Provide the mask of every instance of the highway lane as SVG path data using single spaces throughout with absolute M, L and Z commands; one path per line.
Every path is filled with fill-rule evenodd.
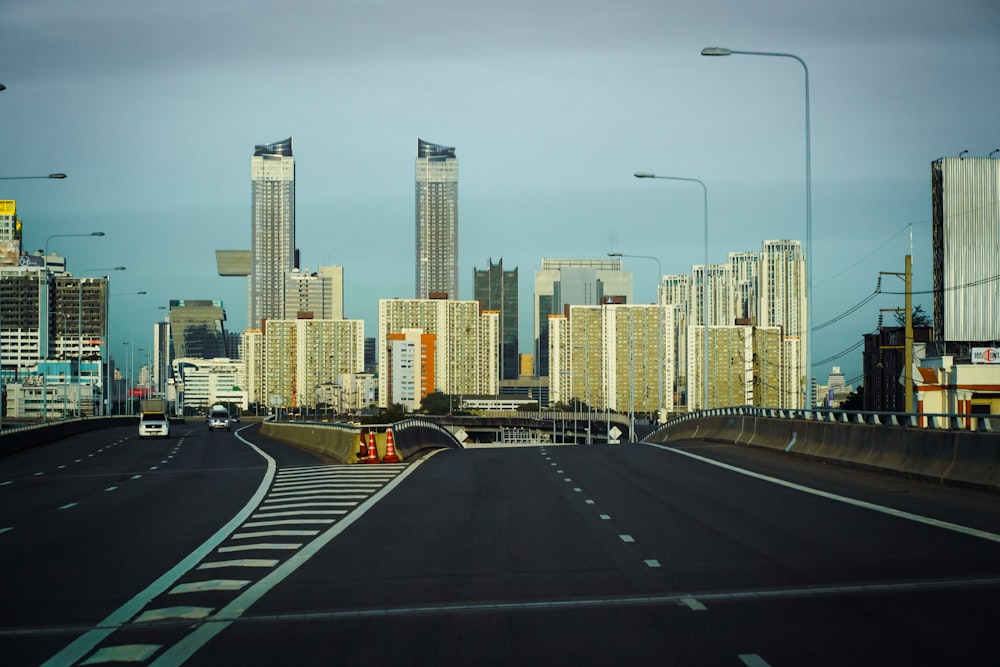
M 250 438 L 276 460 L 276 480 L 248 521 L 176 581 L 176 587 L 149 600 L 120 630 L 94 643 L 72 661 L 109 659 L 120 649 L 133 664 L 463 664 L 603 664 L 607 663 L 728 665 L 973 664 L 993 657 L 992 631 L 999 618 L 993 602 L 1000 585 L 999 502 L 996 497 L 814 463 L 738 447 L 696 443 L 673 451 L 647 445 L 529 447 L 441 452 L 402 466 L 331 466 L 250 433 Z M 28 631 L 0 633 L 0 663 L 40 665 L 158 576 L 180 563 L 246 503 L 266 468 L 258 453 L 229 434 L 208 434 L 194 427 L 172 460 L 148 441 L 106 447 L 118 435 L 109 431 L 86 446 L 114 453 L 101 466 L 73 471 L 39 494 L 38 465 L 56 466 L 87 448 L 54 446 L 39 459 L 0 462 L 0 493 L 21 488 L 15 499 L 44 509 L 73 495 L 88 499 L 72 509 L 96 506 L 79 526 L 50 511 L 25 512 L 13 530 L 0 535 L 4 572 L 18 571 L 30 585 L 15 583 L 13 601 L 2 601 L 3 628 Z M 358 491 L 346 508 L 323 526 L 290 525 L 317 496 L 343 492 Z M 151 485 L 131 502 L 100 506 L 116 492 L 95 492 L 107 473 Z M 970 527 L 971 534 L 845 502 L 853 499 Z M 255 577 L 225 558 L 272 559 Z M 781 484 L 712 464 L 706 458 L 784 480 Z M 302 543 L 287 555 L 250 541 Z M 134 480 L 129 474 L 159 460 L 169 464 Z M 178 534 L 166 540 L 156 524 L 173 526 Z M 50 546 L 32 550 L 33 539 L 51 539 Z M 7 556 L 7 545 L 35 562 Z
M 0 612 L 0 664 L 39 664 L 79 632 L 73 628 L 92 626 L 174 566 L 221 527 L 245 504 L 261 481 L 267 465 L 263 458 L 228 432 L 208 432 L 201 423 L 174 424 L 171 439 L 138 439 L 135 424 L 97 431 L 56 442 L 0 460 L 0 572 L 4 573 Z M 275 443 L 267 443 L 267 448 L 285 464 L 315 464 L 318 458 Z
M 975 664 L 994 659 L 993 628 L 1000 618 L 993 602 L 1000 584 L 1000 545 L 991 539 L 934 526 L 766 481 L 653 446 L 591 446 L 448 451 L 431 458 L 353 525 L 192 656 L 188 664 L 328 664 L 332 659 L 351 664 L 606 664 L 628 660 L 636 664 L 801 665 Z M 884 490 L 867 474 L 797 461 L 790 475 L 834 493 L 856 491 L 908 511 L 942 505 L 945 515 L 972 503 L 982 530 L 996 525 L 1000 510 L 996 497 L 883 478 Z M 696 445 L 684 450 L 710 457 L 741 459 L 762 469 L 787 469 L 788 461 L 733 448 Z

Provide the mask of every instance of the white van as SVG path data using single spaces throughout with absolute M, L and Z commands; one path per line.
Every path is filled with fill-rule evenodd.
M 231 419 L 229 414 L 225 407 L 221 405 L 214 405 L 210 410 L 207 420 L 209 430 L 222 430 L 231 431 Z

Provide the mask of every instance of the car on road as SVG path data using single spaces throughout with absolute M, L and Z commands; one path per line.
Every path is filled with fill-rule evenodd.
M 213 406 L 207 418 L 209 430 L 223 430 L 230 431 L 232 420 L 227 410 L 221 406 Z
M 145 412 L 140 415 L 138 430 L 138 434 L 140 439 L 151 437 L 169 438 L 170 426 L 169 420 L 166 414 L 161 412 Z

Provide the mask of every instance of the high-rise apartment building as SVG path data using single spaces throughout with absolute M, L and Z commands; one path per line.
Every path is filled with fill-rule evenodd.
M 284 288 L 285 292 L 284 301 L 284 319 L 344 319 L 343 301 L 343 266 L 320 266 L 315 273 L 307 269 L 303 271 L 296 269 L 286 274 Z
M 443 393 L 457 395 L 497 394 L 499 388 L 497 350 L 499 343 L 500 321 L 497 311 L 481 311 L 478 302 L 434 299 L 380 299 L 379 304 L 379 330 L 378 339 L 381 350 L 379 357 L 379 407 L 388 407 L 392 402 L 389 380 L 391 359 L 388 350 L 390 335 L 412 330 L 434 335 L 434 387 Z
M 315 409 L 323 386 L 336 383 L 340 375 L 362 373 L 364 360 L 364 320 L 331 320 L 298 319 L 294 320 L 267 320 L 263 336 L 263 391 L 268 405 L 285 409 Z
M 255 329 L 260 328 L 262 320 L 283 318 L 285 314 L 284 301 L 284 288 L 285 274 L 297 266 L 295 243 L 295 173 L 291 137 L 281 142 L 256 146 L 251 161 L 252 199 L 252 244 L 250 252 L 248 312 L 248 328 Z
M 559 259 L 543 258 L 541 271 L 535 271 L 535 315 L 534 330 L 536 361 L 535 373 L 540 377 L 550 375 L 549 360 L 548 320 L 550 315 L 565 314 L 565 307 L 571 305 L 596 305 L 610 301 L 616 303 L 632 303 L 632 272 L 621 271 L 621 259 Z
M 516 380 L 519 374 L 518 361 L 518 269 L 504 271 L 502 258 L 496 265 L 489 260 L 489 268 L 484 270 L 474 269 L 474 299 L 478 301 L 482 310 L 491 310 L 500 312 L 501 332 L 501 340 L 499 352 L 500 372 L 500 380 Z
M 791 373 L 785 386 L 787 401 L 779 407 L 795 408 L 804 407 L 804 400 L 811 391 L 806 383 L 811 375 L 806 368 L 806 353 L 808 318 L 806 280 L 806 262 L 800 241 L 789 240 L 764 240 L 760 255 L 758 279 L 758 325 L 762 327 L 780 327 L 785 343 L 783 354 L 784 367 Z
M 549 318 L 550 357 L 549 392 L 551 400 L 568 406 L 582 403 L 597 409 L 609 408 L 622 413 L 655 414 L 659 408 L 668 413 L 673 410 L 674 382 L 674 318 L 676 307 L 651 304 L 604 304 L 593 306 L 567 306 L 568 316 L 554 315 Z M 663 364 L 659 363 L 663 339 Z
M 418 138 L 415 172 L 415 235 L 416 248 L 415 267 L 415 298 L 420 299 L 435 298 L 458 299 L 458 162 L 454 148 L 430 143 Z

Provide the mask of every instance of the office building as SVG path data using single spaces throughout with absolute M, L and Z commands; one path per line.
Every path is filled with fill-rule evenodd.
M 501 327 L 501 341 L 499 350 L 500 380 L 515 380 L 519 377 L 518 358 L 518 269 L 504 271 L 502 258 L 496 265 L 489 259 L 489 268 L 484 270 L 474 269 L 474 299 L 479 302 L 481 310 L 497 311 L 500 317 Z
M 222 302 L 218 300 L 170 300 L 169 305 L 169 318 L 173 356 L 200 359 L 210 359 L 228 357 L 224 324 L 226 317 Z
M 997 277 L 1000 273 L 1000 254 L 997 243 L 1000 238 L 1000 160 L 987 158 L 941 158 L 931 164 L 932 187 L 933 319 L 934 337 L 937 341 L 996 345 L 1000 338 L 1000 300 L 998 296 Z M 967 354 L 955 349 L 959 359 L 968 359 Z
M 548 328 L 549 316 L 564 314 L 568 305 L 596 305 L 607 302 L 632 304 L 632 272 L 621 271 L 621 259 L 560 259 L 542 258 L 542 269 L 535 272 L 534 334 L 536 358 L 535 371 L 539 377 L 550 375 Z
M 415 171 L 415 234 L 416 246 L 415 269 L 415 297 L 419 299 L 438 298 L 458 300 L 458 162 L 454 148 L 430 143 L 418 138 Z
M 498 361 L 495 352 L 499 344 L 500 327 L 499 313 L 492 311 L 480 311 L 478 302 L 434 299 L 380 299 L 379 304 L 379 329 L 378 340 L 382 349 L 379 358 L 379 407 L 389 407 L 391 398 L 388 383 L 390 376 L 388 348 L 391 334 L 400 334 L 408 330 L 434 335 L 434 386 L 437 391 L 454 395 L 468 394 L 473 395 L 496 394 L 498 390 Z
M 295 166 L 291 138 L 279 142 L 256 146 L 251 161 L 252 199 L 252 244 L 250 252 L 248 314 L 248 328 L 259 329 L 264 319 L 283 319 L 285 314 L 284 301 L 284 288 L 285 274 L 297 266 L 295 239 Z
M 321 266 L 314 272 L 296 269 L 285 274 L 284 289 L 284 319 L 344 319 L 343 266 Z

